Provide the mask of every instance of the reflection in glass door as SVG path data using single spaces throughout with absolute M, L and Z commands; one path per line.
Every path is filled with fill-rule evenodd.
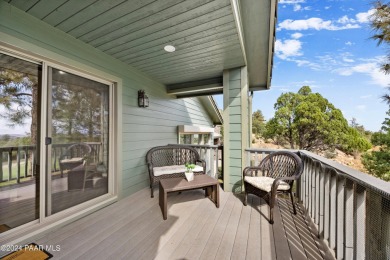
M 48 115 L 49 125 L 48 134 L 52 139 L 52 143 L 49 147 L 49 163 L 47 178 L 48 189 L 46 201 L 46 214 L 50 215 L 108 193 L 108 180 L 109 108 L 109 86 L 105 84 L 61 70 L 49 67 L 48 76 L 49 99 L 48 103 L 51 108 Z
M 39 218 L 39 153 L 40 119 L 41 83 L 42 65 L 0 53 L 0 234 Z

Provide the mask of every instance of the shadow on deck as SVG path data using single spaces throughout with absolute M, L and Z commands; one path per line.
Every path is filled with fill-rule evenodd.
M 307 224 L 302 210 L 299 206 L 297 215 L 293 214 L 290 200 L 278 199 L 278 205 L 275 209 L 275 225 L 268 224 L 268 205 L 257 197 L 248 196 L 248 207 L 243 206 L 241 197 L 230 193 L 221 191 L 221 200 L 219 209 L 205 197 L 201 190 L 190 191 L 179 193 L 168 194 L 168 219 L 164 222 L 158 203 L 158 196 L 152 199 L 149 194 L 149 189 L 143 189 L 133 195 L 55 231 L 33 242 L 54 248 L 60 245 L 60 250 L 51 252 L 56 259 L 212 259 L 323 259 L 322 242 L 318 240 Z

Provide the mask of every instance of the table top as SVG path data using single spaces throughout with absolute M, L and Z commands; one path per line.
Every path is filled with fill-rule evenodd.
M 181 191 L 189 189 L 193 189 L 205 187 L 219 184 L 218 180 L 215 179 L 207 175 L 203 174 L 201 175 L 196 175 L 194 176 L 194 180 L 189 182 L 184 178 L 174 178 L 164 179 L 160 180 L 160 184 L 164 190 L 168 192 L 177 191 Z

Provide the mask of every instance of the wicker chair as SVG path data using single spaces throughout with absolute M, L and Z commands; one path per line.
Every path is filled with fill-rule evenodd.
M 168 146 L 161 146 L 155 147 L 149 150 L 146 156 L 150 180 L 151 195 L 152 199 L 154 196 L 154 192 L 153 194 L 154 187 L 158 185 L 160 180 L 163 179 L 170 178 L 185 177 L 184 172 L 179 172 L 168 174 L 161 175 L 157 176 L 155 174 L 155 168 L 159 167 L 184 165 L 187 163 L 194 164 L 201 163 L 201 171 L 194 171 L 194 175 L 198 175 L 206 173 L 206 165 L 205 161 L 200 159 L 199 153 L 192 147 L 184 146 L 166 145 Z
M 70 146 L 66 149 L 65 153 L 60 156 L 59 163 L 61 175 L 62 178 L 63 176 L 63 171 L 66 170 L 70 170 L 78 166 L 83 164 L 85 159 L 89 158 L 91 154 L 92 150 L 91 146 L 85 143 L 78 143 Z
M 246 167 L 243 171 L 243 176 L 245 191 L 244 205 L 247 206 L 247 197 L 248 193 L 256 195 L 264 199 L 270 207 L 269 223 L 273 225 L 273 209 L 275 205 L 277 193 L 289 193 L 291 198 L 294 214 L 296 214 L 296 210 L 293 197 L 292 190 L 294 180 L 297 180 L 303 172 L 303 164 L 300 158 L 294 153 L 286 151 L 279 151 L 271 154 L 262 160 L 259 166 L 255 167 Z

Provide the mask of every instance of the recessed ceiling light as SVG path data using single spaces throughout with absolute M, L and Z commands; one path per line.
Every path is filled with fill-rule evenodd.
M 59 70 L 59 74 L 67 74 L 63 71 Z
M 173 46 L 171 45 L 166 45 L 164 48 L 165 51 L 169 52 L 173 52 L 177 49 Z

